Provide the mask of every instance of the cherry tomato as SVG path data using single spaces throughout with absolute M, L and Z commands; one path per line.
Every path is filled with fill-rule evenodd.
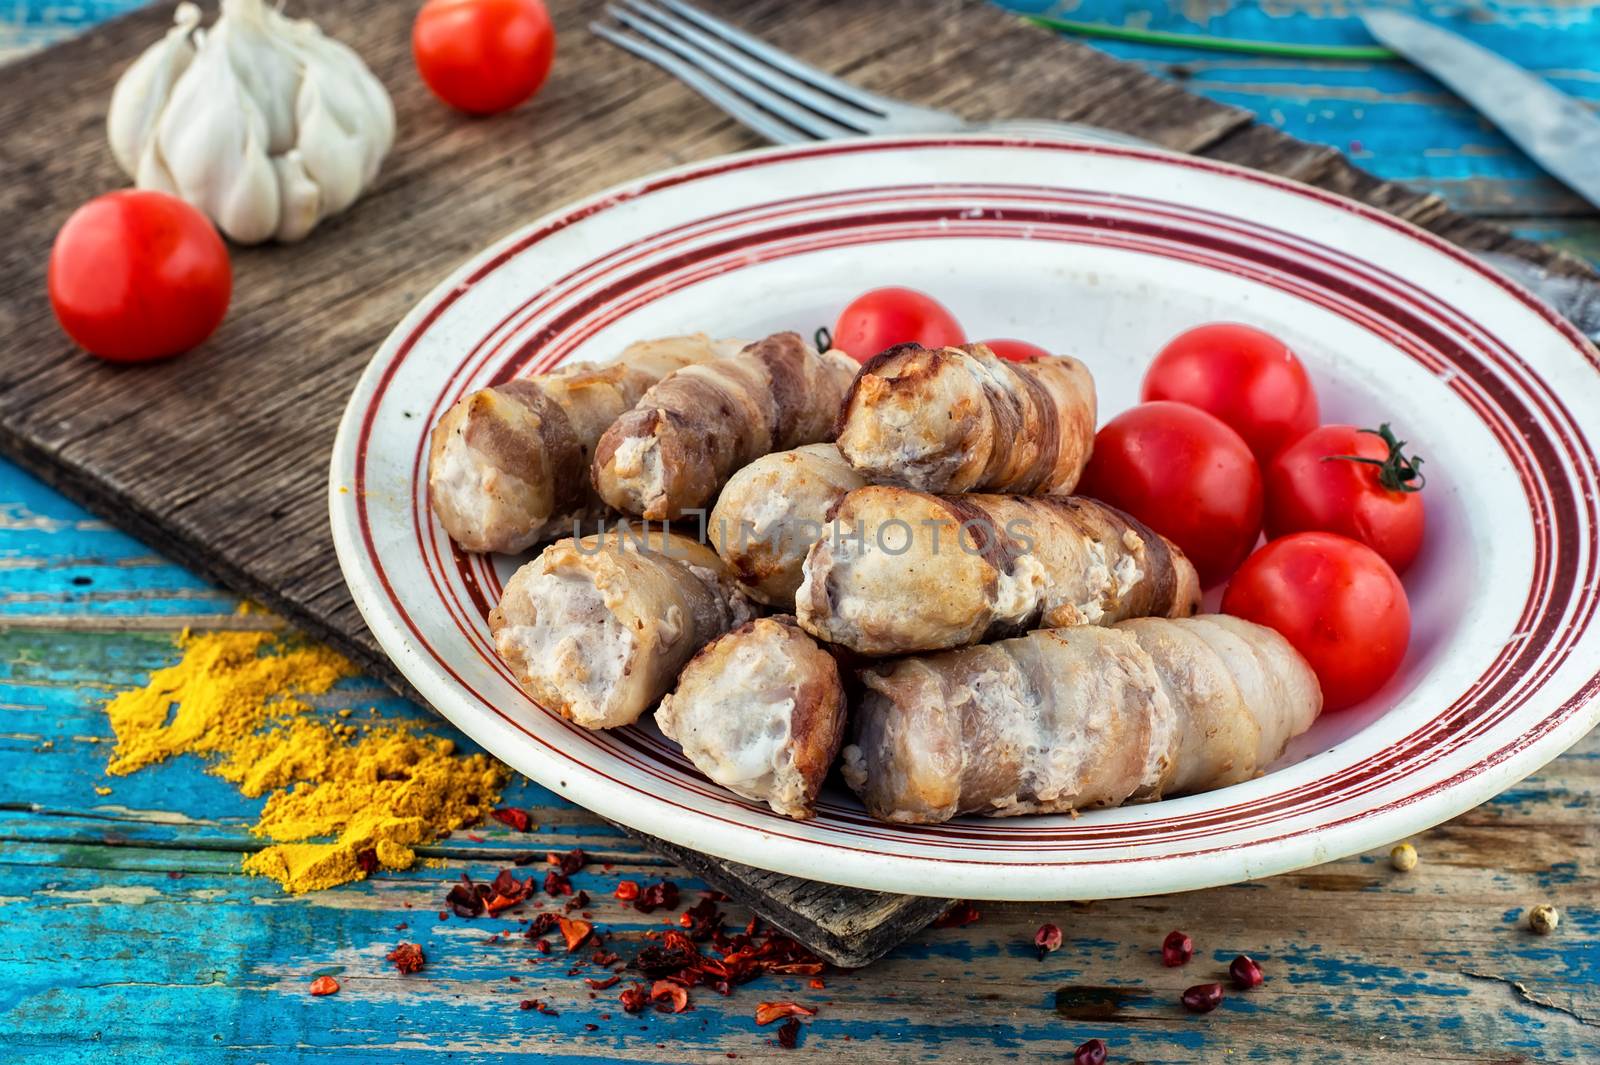
M 1325 710 L 1341 710 L 1370 696 L 1395 674 L 1405 654 L 1411 628 L 1407 595 L 1395 573 L 1372 548 L 1335 533 L 1302 531 L 1267 543 L 1242 565 L 1223 595 L 1222 611 L 1276 629 L 1305 657 L 1321 683 Z
M 897 287 L 885 287 L 866 292 L 850 303 L 841 314 L 833 332 L 833 345 L 863 363 L 893 345 L 914 342 L 928 348 L 958 345 L 964 342 L 963 331 L 952 314 L 932 297 L 912 289 Z
M 1221 422 L 1200 409 L 1170 401 L 1139 404 L 1108 422 L 1096 435 L 1092 456 L 1077 491 L 1119 507 L 1177 544 L 1195 565 L 1204 586 L 1217 584 L 1231 574 L 1255 543 L 1261 528 L 1262 485 L 1259 467 L 1241 437 Z
M 1242 436 L 1261 462 L 1269 459 L 1279 450 L 1319 424 L 1317 398 L 1303 365 L 1286 345 L 1265 332 L 1241 324 L 1215 323 L 1191 329 L 1166 344 L 1144 376 L 1141 400 L 1171 400 L 1186 403 L 1212 413 Z
M 1037 358 L 1051 357 L 1052 353 L 1041 347 L 1025 341 L 1008 338 L 999 338 L 980 341 L 1002 359 L 1013 361 L 1027 361 Z
M 1266 504 L 1265 527 L 1269 539 L 1295 532 L 1321 530 L 1348 536 L 1375 550 L 1399 574 L 1413 562 L 1420 548 L 1424 530 L 1421 459 L 1407 456 L 1386 423 L 1377 430 L 1362 430 L 1350 425 L 1325 425 L 1311 431 L 1282 451 L 1265 467 Z
M 431 91 L 448 105 L 471 114 L 490 114 L 508 110 L 532 96 L 544 83 L 551 67 L 555 48 L 555 34 L 544 0 L 427 0 L 417 15 L 412 31 L 412 51 L 419 73 Z
M 48 290 L 55 316 L 67 335 L 91 353 L 111 361 L 143 361 L 171 356 L 200 344 L 217 328 L 226 313 L 231 293 L 231 269 L 226 246 L 208 219 L 196 208 L 174 196 L 150 190 L 122 190 L 99 196 L 75 210 L 57 234 L 48 263 Z

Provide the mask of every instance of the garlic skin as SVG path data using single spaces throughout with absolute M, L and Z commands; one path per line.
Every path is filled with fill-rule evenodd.
M 390 96 L 354 51 L 325 35 L 309 20 L 290 20 L 260 0 L 221 0 L 221 17 L 208 29 L 200 28 L 200 9 L 188 1 L 177 6 L 174 27 L 129 66 L 113 91 L 107 125 L 112 154 L 138 187 L 174 193 L 203 211 L 229 239 L 242 244 L 301 240 L 322 220 L 347 208 L 373 180 L 394 139 L 395 117 Z

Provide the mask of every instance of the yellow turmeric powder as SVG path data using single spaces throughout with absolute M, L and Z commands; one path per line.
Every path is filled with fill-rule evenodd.
M 245 871 L 274 878 L 289 892 L 315 890 L 362 878 L 376 868 L 404 869 L 416 864 L 414 847 L 482 817 L 498 800 L 510 771 L 485 755 L 458 756 L 450 739 L 418 733 L 405 724 L 349 725 L 349 709 L 323 716 L 307 701 L 356 671 L 349 661 L 326 648 L 287 642 L 264 632 L 217 632 L 179 638 L 182 660 L 154 673 L 145 687 L 121 693 L 108 704 L 107 713 L 118 742 L 106 772 L 120 776 L 185 752 L 210 757 L 209 771 L 235 784 L 246 797 L 269 796 L 252 832 L 273 842 L 244 861 Z

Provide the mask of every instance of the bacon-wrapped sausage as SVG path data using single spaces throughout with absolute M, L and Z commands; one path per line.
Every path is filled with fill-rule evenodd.
M 555 542 L 513 575 L 488 621 L 499 655 L 513 670 L 521 687 L 536 701 L 587 728 L 609 728 L 634 722 L 669 691 L 682 665 L 707 642 L 752 618 L 755 612 L 715 553 L 693 539 L 655 529 L 624 526 L 577 540 L 569 538 Z
M 606 428 L 664 376 L 683 367 L 735 354 L 746 342 L 739 340 L 712 340 L 701 334 L 632 343 L 612 365 L 574 364 L 550 374 L 511 381 L 467 395 L 446 412 L 432 431 L 428 472 L 430 505 L 450 538 L 467 551 L 518 552 L 569 529 L 571 520 L 598 515 L 603 508 L 590 483 L 589 468 L 594 448 Z
M 1014 635 L 1030 629 L 1112 623 L 1130 617 L 1188 615 L 1198 608 L 1200 592 L 1196 571 L 1177 547 L 1122 512 L 1090 499 L 973 495 L 937 496 L 890 486 L 868 486 L 846 494 L 821 538 L 809 549 L 795 603 L 800 625 L 819 638 L 871 656 L 946 649 Z
M 711 542 L 735 574 L 746 594 L 762 603 L 792 612 L 795 592 L 801 582 L 803 562 L 812 543 L 823 535 L 829 510 L 850 491 L 867 483 L 842 460 L 834 444 L 822 443 L 764 456 L 735 473 L 721 492 L 709 519 L 708 532 Z
M 710 779 L 747 798 L 763 802 L 782 815 L 801 820 L 813 817 L 815 799 L 840 749 L 846 722 L 845 698 L 835 659 L 786 617 L 769 617 L 750 622 L 720 637 L 696 654 L 680 675 L 676 690 L 661 702 L 654 718 L 664 734 L 679 742 L 688 758 Z
M 1289 739 L 1305 731 L 1321 711 L 1321 694 L 1314 673 L 1287 641 L 1270 629 L 1223 614 L 1184 619 L 1139 619 L 1112 626 L 1037 631 L 998 643 L 884 663 L 859 672 L 866 689 L 855 711 L 854 741 L 843 752 L 843 776 L 874 817 L 893 822 L 935 823 L 963 814 L 994 816 L 1078 810 L 1203 791 L 1250 779 L 1281 754 Z
M 1086 366 L 1072 357 L 1055 356 L 1019 361 L 1002 360 L 982 343 L 931 350 L 908 343 L 888 349 L 863 365 L 838 416 L 837 443 L 844 458 L 870 481 L 946 493 L 977 491 L 1060 496 L 1071 493 L 1089 459 L 1097 417 L 1094 383 Z
M 792 332 L 770 335 L 737 354 L 677 371 L 650 388 L 635 406 L 605 431 L 596 449 L 593 476 L 600 498 L 623 512 L 651 519 L 670 520 L 710 505 L 733 472 L 766 454 L 829 439 L 840 403 L 858 365 L 840 351 L 817 352 Z

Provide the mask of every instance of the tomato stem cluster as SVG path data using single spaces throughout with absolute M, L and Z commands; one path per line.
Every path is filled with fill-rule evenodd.
M 1363 429 L 1358 431 L 1379 436 L 1388 448 L 1388 455 L 1382 459 L 1351 455 L 1325 455 L 1321 461 L 1348 461 L 1377 466 L 1379 483 L 1388 490 L 1405 493 L 1421 492 L 1425 485 L 1427 477 L 1419 470 L 1424 461 L 1421 456 L 1407 456 L 1404 452 L 1406 441 L 1398 440 L 1387 423 L 1382 423 L 1378 429 Z

